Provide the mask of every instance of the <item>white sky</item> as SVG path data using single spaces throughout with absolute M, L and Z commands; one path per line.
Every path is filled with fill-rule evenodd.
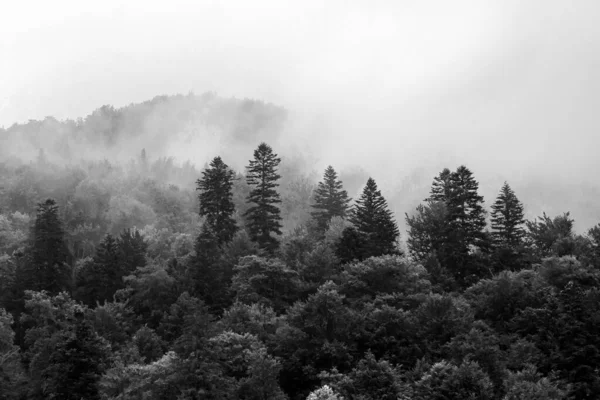
M 258 0 L 224 1 L 52 1 L 0 1 L 0 127 L 52 115 L 60 119 L 84 116 L 102 104 L 121 106 L 163 94 L 216 91 L 219 95 L 257 98 L 283 105 L 299 116 L 318 115 L 326 122 L 327 132 L 303 132 L 309 138 L 320 138 L 319 146 L 331 163 L 351 159 L 355 162 L 406 167 L 435 158 L 441 151 L 458 156 L 476 172 L 500 168 L 550 170 L 568 176 L 597 169 L 600 75 L 600 0 L 441 0 L 351 1 L 331 0 L 309 1 Z M 304 122 L 295 127 L 297 132 L 311 124 Z

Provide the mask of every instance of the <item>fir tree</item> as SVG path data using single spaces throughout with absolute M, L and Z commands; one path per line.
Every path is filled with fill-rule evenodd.
M 492 207 L 491 219 L 492 231 L 494 242 L 498 245 L 506 247 L 514 247 L 521 244 L 525 235 L 525 231 L 523 227 L 525 222 L 524 215 L 524 207 L 506 181 L 505 182 L 496 201 Z
M 369 178 L 361 196 L 357 201 L 351 215 L 350 220 L 354 225 L 359 233 L 365 236 L 366 242 L 363 258 L 396 253 L 396 243 L 399 236 L 399 230 L 393 218 L 392 213 L 388 208 L 386 201 L 378 189 L 375 181 L 371 178 Z
M 197 190 L 202 191 L 199 195 L 200 207 L 199 215 L 206 217 L 206 222 L 217 237 L 219 245 L 229 242 L 233 237 L 237 229 L 236 223 L 233 217 L 235 210 L 233 199 L 232 187 L 235 174 L 222 160 L 220 157 L 215 157 L 211 162 L 209 168 L 202 172 L 203 177 L 197 181 Z
M 54 200 L 50 199 L 38 204 L 35 223 L 30 235 L 30 242 L 27 260 L 18 274 L 21 290 L 33 290 L 38 291 L 45 290 L 53 294 L 65 290 L 70 291 L 71 281 L 71 273 L 69 264 L 71 257 L 65 239 L 65 234 L 58 212 L 58 207 Z
M 325 172 L 323 181 L 319 183 L 314 195 L 315 203 L 311 206 L 316 209 L 311 214 L 316 223 L 320 232 L 324 232 L 327 229 L 330 219 L 337 216 L 345 218 L 348 210 L 349 204 L 351 200 L 348 196 L 347 191 L 343 190 L 342 182 L 338 180 L 337 174 L 332 166 L 328 166 Z
M 446 202 L 451 196 L 451 179 L 452 175 L 451 171 L 446 167 L 442 172 L 440 172 L 439 176 L 435 177 L 431 187 L 430 197 L 424 201 L 441 202 Z
M 247 218 L 247 224 L 251 239 L 256 242 L 260 247 L 269 251 L 275 250 L 279 244 L 277 238 L 271 235 L 281 235 L 281 222 L 280 209 L 276 204 L 281 203 L 280 195 L 276 190 L 280 176 L 277 172 L 277 168 L 281 160 L 277 155 L 273 153 L 272 148 L 265 143 L 261 143 L 254 152 L 254 160 L 251 160 L 247 170 L 246 180 L 249 185 L 254 187 L 247 198 L 247 202 L 256 204 L 248 209 L 245 214 Z

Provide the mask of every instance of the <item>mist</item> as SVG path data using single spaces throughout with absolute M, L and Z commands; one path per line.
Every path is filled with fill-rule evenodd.
M 230 125 L 208 128 L 202 117 L 187 119 L 185 126 L 177 125 L 178 110 L 171 108 L 168 117 L 143 121 L 141 132 L 108 148 L 83 143 L 78 155 L 83 158 L 128 160 L 137 157 L 142 147 L 154 158 L 171 156 L 181 163 L 190 160 L 199 168 L 218 152 L 229 151 L 227 162 L 240 172 L 260 140 L 268 140 L 280 154 L 303 165 L 306 174 L 319 173 L 330 163 L 343 172 L 360 170 L 375 178 L 392 205 L 400 223 L 427 194 L 431 181 L 442 168 L 465 164 L 475 173 L 488 207 L 504 180 L 509 181 L 526 205 L 527 217 L 571 211 L 581 231 L 600 221 L 600 208 L 589 206 L 590 197 L 598 193 L 596 175 L 600 162 L 596 156 L 600 75 L 600 29 L 596 25 L 600 5 L 591 0 L 572 3 L 557 1 L 491 1 L 311 2 L 243 1 L 215 2 L 122 2 L 110 0 L 97 5 L 71 1 L 25 1 L 9 6 L 0 25 L 0 127 L 52 117 L 60 121 L 84 118 L 103 105 L 121 107 L 150 100 L 159 95 L 215 92 L 221 99 L 256 99 L 278 110 L 267 118 L 276 125 L 256 130 L 252 140 L 231 146 L 218 141 L 224 131 L 233 132 Z M 40 136 L 26 143 L 13 134 L 2 141 L 2 154 L 32 160 L 42 146 L 51 158 L 54 137 Z

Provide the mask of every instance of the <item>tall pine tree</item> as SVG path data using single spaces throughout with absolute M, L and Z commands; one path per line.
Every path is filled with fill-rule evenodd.
M 203 177 L 197 181 L 197 188 L 201 193 L 199 194 L 200 208 L 200 215 L 206 217 L 206 223 L 212 232 L 216 235 L 219 246 L 231 241 L 237 229 L 236 223 L 233 217 L 235 209 L 232 190 L 235 173 L 224 163 L 220 157 L 215 157 L 211 162 L 209 168 L 202 172 Z
M 362 259 L 370 257 L 396 253 L 397 249 L 396 243 L 399 237 L 399 231 L 391 211 L 389 209 L 386 201 L 378 189 L 375 181 L 371 178 L 369 178 L 361 196 L 356 202 L 351 214 L 350 219 L 358 232 L 364 236 L 364 249 Z
M 312 206 L 315 210 L 311 214 L 317 225 L 320 232 L 325 232 L 331 219 L 336 216 L 344 218 L 346 217 L 349 206 L 351 200 L 348 196 L 347 191 L 343 189 L 342 182 L 339 180 L 336 171 L 329 165 L 325 171 L 323 181 L 319 183 L 315 191 L 314 198 L 315 202 Z
M 280 209 L 276 204 L 281 203 L 280 196 L 276 189 L 280 185 L 276 182 L 281 178 L 277 172 L 277 168 L 281 160 L 273 151 L 271 147 L 265 143 L 261 143 L 254 152 L 254 160 L 250 160 L 250 164 L 247 168 L 247 173 L 246 178 L 248 185 L 254 187 L 247 198 L 247 203 L 255 203 L 246 212 L 247 224 L 251 239 L 258 244 L 261 248 L 273 252 L 279 245 L 278 239 L 272 235 L 281 235 L 281 222 Z
M 525 231 L 523 227 L 525 223 L 524 214 L 524 207 L 515 194 L 507 182 L 505 182 L 495 202 L 492 206 L 491 220 L 492 230 L 492 236 L 496 245 L 507 247 L 515 247 L 521 244 L 525 235 Z
M 426 200 L 430 202 L 442 202 L 446 208 L 445 224 L 441 228 L 443 232 L 430 232 L 429 237 L 441 238 L 444 242 L 439 242 L 435 250 L 440 263 L 452 273 L 457 280 L 466 283 L 472 277 L 476 277 L 481 274 L 480 268 L 472 252 L 476 249 L 487 252 L 489 248 L 489 237 L 485 231 L 486 221 L 486 213 L 483 207 L 483 197 L 478 194 L 478 182 L 474 179 L 471 171 L 466 166 L 459 166 L 455 172 L 445 169 L 433 181 L 430 197 Z M 435 229 L 440 229 L 439 223 Z
M 40 291 L 45 290 L 52 294 L 65 290 L 70 292 L 71 284 L 71 270 L 70 266 L 71 258 L 65 239 L 65 233 L 60 219 L 56 202 L 52 199 L 48 199 L 44 202 L 38 204 L 35 223 L 31 232 L 28 259 L 24 266 L 19 278 L 24 289 Z

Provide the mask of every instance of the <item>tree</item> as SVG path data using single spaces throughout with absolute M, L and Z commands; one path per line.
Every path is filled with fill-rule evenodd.
M 392 212 L 388 208 L 387 203 L 373 179 L 369 178 L 361 196 L 357 201 L 351 215 L 350 220 L 354 225 L 358 232 L 366 236 L 366 246 L 362 255 L 362 259 L 374 256 L 378 256 L 388 254 L 393 254 L 397 252 L 396 244 L 399 237 L 399 230 L 393 218 Z
M 125 275 L 132 273 L 138 268 L 146 266 L 146 253 L 148 245 L 144 238 L 138 230 L 125 229 L 118 237 L 117 242 L 119 248 L 121 269 Z
M 526 224 L 528 230 L 527 235 L 527 239 L 537 256 L 541 258 L 553 255 L 561 256 L 572 254 L 573 248 L 573 230 L 574 220 L 570 218 L 569 212 L 563 214 L 552 219 L 544 212 L 542 217 L 538 217 L 538 221 L 527 221 Z
M 211 162 L 209 168 L 202 172 L 203 177 L 197 180 L 197 190 L 202 191 L 199 195 L 200 206 L 200 210 L 199 214 L 206 217 L 206 222 L 217 237 L 219 245 L 229 242 L 237 230 L 236 222 L 233 216 L 235 209 L 232 190 L 235 173 L 224 163 L 220 157 L 215 157 Z
M 329 165 L 325 171 L 323 181 L 319 183 L 315 191 L 314 197 L 315 203 L 311 206 L 315 209 L 311 214 L 316 223 L 320 232 L 324 232 L 328 227 L 330 220 L 334 217 L 338 217 L 345 218 L 348 210 L 349 204 L 351 200 L 348 196 L 347 191 L 342 189 L 342 181 L 337 179 L 337 172 Z
M 525 234 L 525 232 L 522 226 L 525 222 L 524 217 L 524 209 L 522 203 L 519 201 L 514 192 L 510 187 L 506 181 L 501 189 L 496 201 L 492 207 L 491 220 L 493 241 L 498 245 L 506 247 L 515 247 L 521 244 Z
M 443 248 L 446 241 L 445 234 L 445 226 L 447 219 L 447 211 L 445 203 L 441 201 L 433 201 L 429 200 L 425 205 L 421 204 L 416 208 L 417 213 L 411 217 L 406 214 L 406 220 L 409 236 L 407 240 L 407 245 L 411 256 L 419 262 L 425 263 L 433 252 L 439 253 L 443 253 Z
M 276 169 L 281 161 L 273 151 L 271 147 L 265 143 L 261 143 L 254 152 L 254 160 L 251 160 L 247 170 L 247 174 L 246 179 L 249 186 L 255 186 L 247 198 L 247 202 L 256 204 L 248 209 L 245 214 L 248 220 L 248 229 L 252 240 L 258 243 L 261 248 L 271 252 L 275 250 L 278 246 L 278 240 L 271 234 L 281 235 L 281 222 L 280 209 L 275 205 L 281 202 L 280 196 L 276 189 L 279 185 L 277 181 L 281 178 Z
M 22 375 L 19 348 L 13 343 L 15 335 L 11 327 L 13 323 L 13 316 L 0 307 L 0 400 L 10 400 L 19 398 L 20 386 L 25 382 Z
M 481 273 L 481 268 L 473 250 L 478 249 L 487 252 L 489 245 L 488 233 L 484 231 L 486 224 L 486 213 L 483 207 L 483 197 L 478 194 L 478 182 L 474 179 L 471 171 L 466 166 L 460 166 L 454 173 L 445 168 L 434 180 L 430 196 L 426 201 L 435 202 L 443 202 L 446 207 L 446 217 L 442 232 L 438 232 L 435 236 L 442 238 L 443 242 L 440 249 L 436 251 L 442 265 L 454 274 L 456 279 L 465 283 L 469 282 L 473 276 L 478 277 Z
M 111 300 L 116 291 L 124 287 L 123 278 L 124 274 L 121 268 L 120 257 L 117 240 L 111 235 L 107 234 L 98 247 L 92 261 L 85 264 L 81 270 L 77 273 L 78 294 L 78 298 L 92 308 L 97 302 L 102 303 Z
M 443 168 L 445 169 L 440 172 L 439 176 L 435 177 L 431 187 L 430 197 L 425 201 L 432 201 L 447 202 L 451 197 L 452 189 L 451 191 L 452 185 L 451 184 L 452 172 L 447 168 Z
M 36 219 L 30 237 L 28 260 L 21 271 L 17 271 L 22 290 L 46 290 L 51 293 L 55 294 L 61 291 L 70 289 L 71 279 L 69 263 L 71 257 L 65 239 L 65 234 L 58 213 L 58 207 L 53 199 L 49 199 L 44 202 L 38 204 Z
M 82 312 L 75 312 L 76 321 L 68 330 L 58 333 L 54 339 L 54 348 L 49 358 L 49 365 L 41 372 L 44 380 L 44 391 L 48 398 L 54 399 L 77 400 L 84 399 L 99 400 L 100 396 L 98 388 L 98 383 L 105 369 L 110 353 L 110 346 L 106 340 L 98 336 L 89 322 L 85 320 Z

